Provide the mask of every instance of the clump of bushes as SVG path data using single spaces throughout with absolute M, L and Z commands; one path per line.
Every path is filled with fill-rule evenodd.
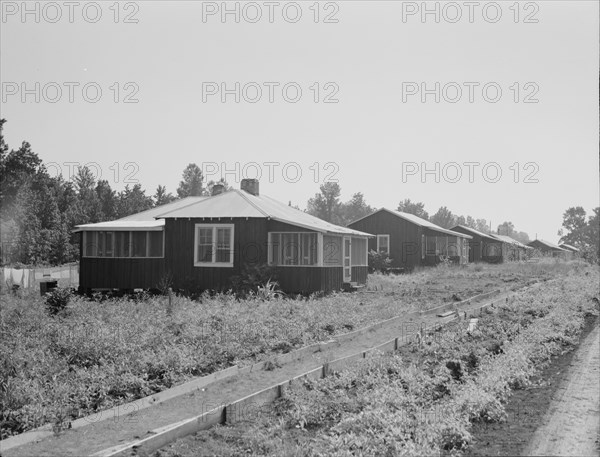
M 231 281 L 232 291 L 240 298 L 245 298 L 251 294 L 259 294 L 261 298 L 270 298 L 275 296 L 278 292 L 278 285 L 276 281 L 276 272 L 274 268 L 265 264 L 248 264 L 243 267 L 241 274 L 232 277 Z
M 73 295 L 73 289 L 66 287 L 58 287 L 45 294 L 45 304 L 47 312 L 52 316 L 56 315 L 65 309 L 69 303 Z
M 368 264 L 370 272 L 386 272 L 390 267 L 391 269 L 393 259 L 390 258 L 388 254 L 371 250 L 368 255 Z

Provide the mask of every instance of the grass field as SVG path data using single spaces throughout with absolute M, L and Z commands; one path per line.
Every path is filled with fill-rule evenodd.
M 322 298 L 259 300 L 238 300 L 231 294 L 201 297 L 198 301 L 176 296 L 169 310 L 166 297 L 141 297 L 136 300 L 120 299 L 96 301 L 78 297 L 72 299 L 66 310 L 53 317 L 46 314 L 43 298 L 34 295 L 23 297 L 3 296 L 0 317 L 1 340 L 0 345 L 0 398 L 2 439 L 53 422 L 59 429 L 65 422 L 155 393 L 195 377 L 205 375 L 235 364 L 247 364 L 361 327 L 411 311 L 430 308 L 498 288 L 517 287 L 534 278 L 581 275 L 592 268 L 580 262 L 545 261 L 536 263 L 431 268 L 400 276 L 370 275 L 368 291 L 352 294 L 335 294 Z

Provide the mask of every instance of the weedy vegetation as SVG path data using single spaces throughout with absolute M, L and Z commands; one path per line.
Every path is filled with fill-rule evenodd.
M 59 432 L 67 428 L 72 420 L 156 393 L 196 377 L 206 375 L 233 365 L 267 361 L 276 355 L 405 313 L 452 301 L 452 295 L 467 297 L 508 285 L 518 287 L 532 278 L 582 275 L 591 269 L 580 262 L 564 263 L 545 262 L 538 264 L 457 267 L 424 270 L 401 276 L 371 275 L 368 282 L 377 292 L 337 293 L 322 297 L 283 298 L 273 282 L 263 282 L 263 290 L 243 298 L 236 294 L 201 294 L 195 299 L 178 296 L 152 296 L 143 292 L 133 297 L 107 298 L 100 295 L 89 298 L 74 295 L 67 289 L 58 289 L 46 296 L 3 294 L 0 312 L 0 424 L 2 439 L 50 423 Z M 266 271 L 240 279 L 248 285 L 269 276 Z
M 254 415 L 233 426 L 223 426 L 195 435 L 192 447 L 179 443 L 158 452 L 160 457 L 186 457 L 200 446 L 207 455 L 296 455 L 309 456 L 388 455 L 462 455 L 472 441 L 472 424 L 524 420 L 510 416 L 505 407 L 513 390 L 528 388 L 532 375 L 544 367 L 554 356 L 574 348 L 587 318 L 597 319 L 599 311 L 598 288 L 600 277 L 597 267 L 580 267 L 563 277 L 522 293 L 498 309 L 481 317 L 475 329 L 468 329 L 468 321 L 431 333 L 390 355 L 380 354 L 356 363 L 342 371 L 320 380 L 306 380 L 295 383 L 270 407 L 256 408 Z

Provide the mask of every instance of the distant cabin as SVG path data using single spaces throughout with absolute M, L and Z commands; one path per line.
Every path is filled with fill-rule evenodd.
M 503 255 L 505 260 L 512 261 L 517 261 L 526 260 L 530 255 L 533 250 L 532 248 L 519 242 L 511 237 L 504 235 L 494 234 L 493 236 L 503 241 Z
M 393 267 L 411 270 L 415 267 L 436 265 L 441 262 L 443 257 L 449 257 L 452 262 L 466 264 L 469 260 L 469 240 L 473 239 L 470 235 L 445 229 L 412 214 L 383 208 L 348 225 L 349 228 L 374 235 L 373 239 L 369 239 L 369 250 L 387 254 L 392 260 Z
M 564 249 L 553 243 L 543 240 L 537 239 L 527 244 L 531 247 L 539 251 L 543 256 L 560 257 L 565 257 L 568 251 Z
M 211 197 L 190 197 L 115 221 L 77 226 L 82 235 L 80 258 L 80 285 L 83 290 L 104 289 L 156 289 L 168 279 L 174 289 L 191 290 L 226 290 L 230 288 L 232 277 L 241 274 L 245 266 L 268 265 L 272 267 L 280 287 L 284 292 L 297 293 L 329 292 L 366 284 L 368 269 L 367 253 L 369 234 L 332 224 L 259 193 L 259 183 L 255 180 L 242 180 L 241 190 L 223 191 L 222 186 L 215 186 Z
M 469 242 L 469 262 L 501 263 L 506 259 L 507 249 L 504 241 L 498 239 L 495 235 L 484 233 L 470 227 L 461 225 L 457 225 L 451 228 L 452 231 L 471 236 L 472 238 Z
M 564 243 L 562 243 L 558 246 L 562 249 L 566 251 L 565 253 L 565 257 L 569 259 L 576 258 L 580 256 L 580 250 L 577 248 L 571 245 Z

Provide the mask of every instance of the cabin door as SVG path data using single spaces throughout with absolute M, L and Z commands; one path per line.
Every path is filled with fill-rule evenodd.
M 344 237 L 343 240 L 343 281 L 347 283 L 351 282 L 352 263 L 351 258 L 351 237 Z

